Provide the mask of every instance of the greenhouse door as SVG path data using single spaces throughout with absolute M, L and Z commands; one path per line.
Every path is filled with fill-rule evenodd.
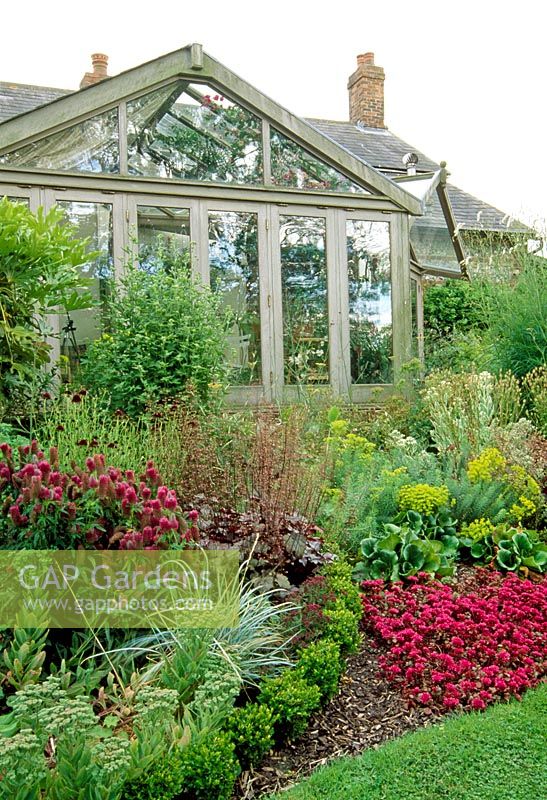
M 270 343 L 272 339 L 270 274 L 266 257 L 267 245 L 267 206 L 250 203 L 138 195 L 128 199 L 130 236 L 134 257 L 140 268 L 151 270 L 164 266 L 188 265 L 197 280 L 210 288 L 219 295 L 221 307 L 231 315 L 227 333 L 226 354 L 230 382 L 229 401 L 237 403 L 271 401 L 273 374 Z

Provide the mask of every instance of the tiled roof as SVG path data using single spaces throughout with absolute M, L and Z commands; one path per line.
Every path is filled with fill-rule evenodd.
M 408 152 L 415 152 L 418 157 L 417 172 L 437 170 L 440 166 L 414 147 L 385 129 L 368 128 L 350 123 L 308 118 L 309 123 L 323 134 L 369 165 L 391 177 L 405 173 L 401 158 Z M 454 186 L 448 185 L 448 191 L 457 223 L 465 228 L 491 230 L 506 230 L 521 227 L 511 224 L 506 214 Z M 0 123 L 72 93 L 70 90 L 6 82 L 0 82 Z M 430 218 L 432 224 L 444 227 L 445 223 L 439 205 Z
M 71 93 L 71 91 L 54 88 L 6 82 L 0 82 L 0 123 L 20 114 L 27 112 L 61 97 Z
M 368 128 L 348 122 L 338 122 L 316 119 L 306 120 L 322 133 L 371 166 L 391 177 L 406 174 L 401 158 L 410 151 L 418 155 L 417 172 L 426 172 L 438 170 L 440 166 L 418 150 L 386 129 Z M 457 223 L 463 228 L 504 231 L 522 229 L 522 225 L 500 210 L 463 191 L 455 186 L 448 184 L 447 189 Z M 440 205 L 436 205 L 428 219 L 432 224 L 445 225 Z

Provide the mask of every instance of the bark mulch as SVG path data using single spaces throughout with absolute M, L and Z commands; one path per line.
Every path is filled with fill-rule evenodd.
M 378 674 L 378 649 L 373 647 L 369 639 L 364 637 L 360 650 L 348 660 L 346 673 L 342 680 L 339 692 L 329 704 L 311 718 L 310 725 L 305 734 L 295 742 L 287 744 L 281 749 L 270 753 L 259 767 L 241 775 L 235 796 L 241 800 L 254 800 L 293 786 L 318 767 L 335 758 L 348 755 L 354 756 L 368 748 L 377 747 L 384 742 L 436 720 L 429 709 L 408 709 L 400 694 L 389 686 L 388 682 Z

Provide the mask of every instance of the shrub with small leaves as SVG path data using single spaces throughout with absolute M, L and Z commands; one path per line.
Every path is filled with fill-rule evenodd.
M 296 667 L 308 683 L 318 686 L 323 701 L 330 699 L 336 693 L 344 667 L 340 651 L 340 645 L 334 641 L 324 639 L 312 643 L 301 651 Z
M 352 653 L 356 652 L 360 644 L 361 638 L 359 631 L 359 620 L 341 601 L 337 601 L 334 608 L 326 613 L 327 621 L 327 625 L 324 636 L 327 639 L 337 643 L 342 651 L 348 653 Z
M 227 728 L 235 747 L 236 755 L 243 769 L 257 765 L 268 751 L 274 746 L 274 716 L 272 710 L 265 704 L 250 703 L 245 706 L 234 709 L 228 721 Z
M 334 593 L 336 599 L 352 612 L 357 619 L 360 619 L 362 615 L 362 606 L 359 589 L 357 585 L 352 578 L 352 566 L 346 561 L 340 558 L 325 567 L 323 571 L 327 581 L 327 588 Z
M 180 773 L 183 779 L 183 788 L 177 800 L 228 800 L 232 795 L 234 784 L 240 772 L 240 768 L 235 755 L 235 746 L 228 733 L 219 733 L 194 743 L 178 751 L 178 757 Z
M 259 702 L 268 706 L 273 712 L 277 737 L 281 739 L 284 733 L 288 739 L 296 739 L 305 731 L 310 715 L 320 706 L 321 696 L 320 689 L 315 685 L 310 685 L 300 673 L 293 669 L 285 671 L 281 676 L 274 678 L 267 678 L 262 682 Z
M 161 267 L 154 272 L 131 268 L 126 270 L 119 286 L 113 286 L 106 305 L 110 331 L 89 345 L 82 363 L 82 379 L 92 392 L 108 393 L 112 409 L 120 408 L 133 417 L 145 411 L 147 403 L 184 394 L 194 394 L 204 405 L 216 397 L 213 385 L 224 383 L 226 376 L 226 332 L 231 320 L 230 313 L 221 308 L 218 298 L 207 288 L 198 286 L 187 268 L 183 266 L 168 271 Z
M 123 788 L 120 800 L 173 800 L 182 790 L 184 779 L 184 774 L 181 768 L 180 760 L 176 754 L 170 754 L 154 762 L 148 770 L 138 777 L 127 782 Z

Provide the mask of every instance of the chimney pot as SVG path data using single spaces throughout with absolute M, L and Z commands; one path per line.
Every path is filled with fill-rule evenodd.
M 92 65 L 94 74 L 99 75 L 102 77 L 107 77 L 108 56 L 100 53 L 96 53 L 91 56 Z
M 80 83 L 80 89 L 92 85 L 101 81 L 108 77 L 107 69 L 108 63 L 108 56 L 100 53 L 94 53 L 91 57 L 93 71 L 85 73 Z
M 374 52 L 366 52 L 368 53 L 361 54 L 357 56 L 357 62 L 358 66 L 366 64 L 374 65 Z

